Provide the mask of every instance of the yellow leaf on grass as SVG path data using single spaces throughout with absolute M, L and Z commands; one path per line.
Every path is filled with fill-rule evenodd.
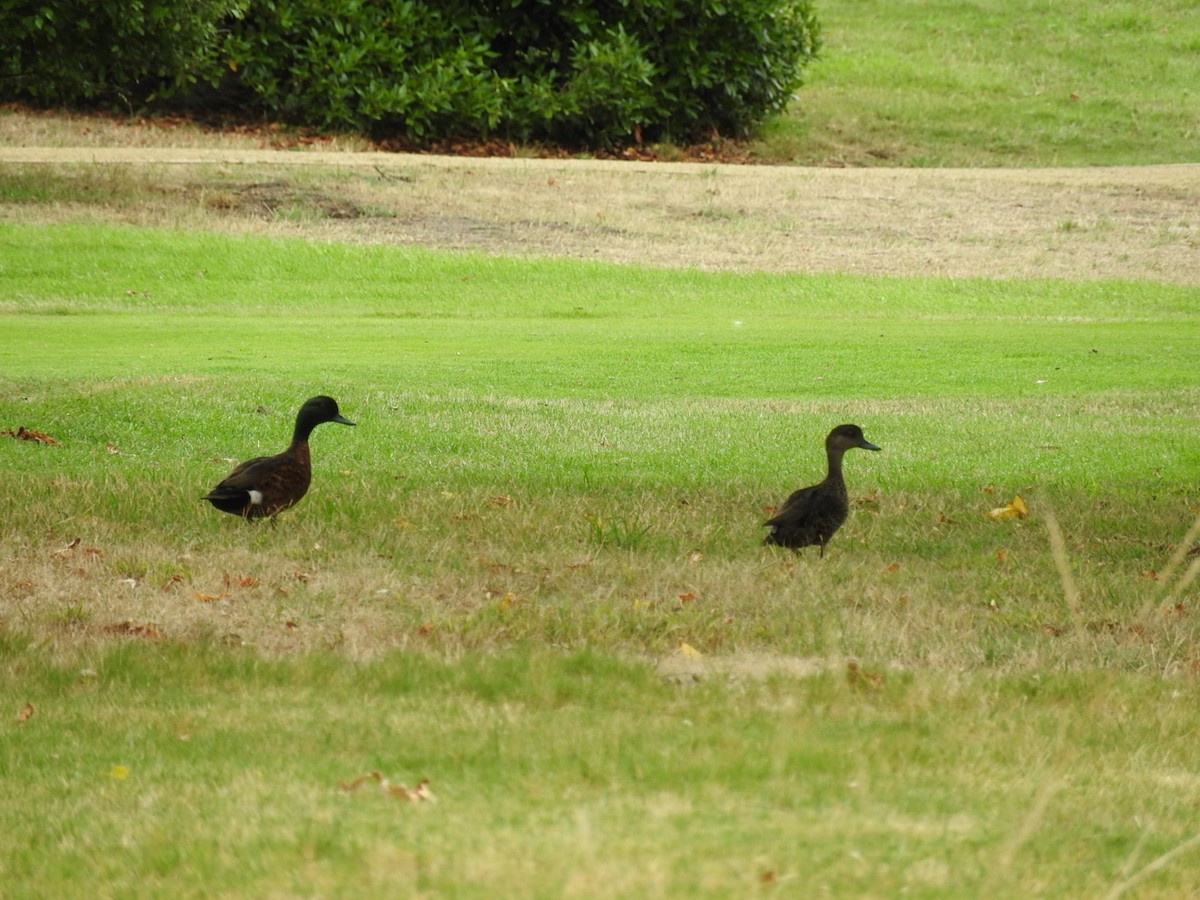
M 119 780 L 125 780 L 129 774 L 129 768 L 123 765 L 113 765 L 109 774 L 112 779 Z
M 1022 498 L 1017 494 L 1010 503 L 1003 507 L 993 509 L 988 511 L 985 515 L 989 518 L 997 520 L 1004 520 L 1024 518 L 1028 515 L 1028 509 Z
M 683 641 L 680 641 L 679 648 L 679 653 L 683 656 L 693 658 L 701 657 L 703 654 L 691 645 Z

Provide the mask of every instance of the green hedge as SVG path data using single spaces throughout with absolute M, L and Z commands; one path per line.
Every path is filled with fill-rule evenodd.
M 97 105 L 133 109 L 186 89 L 200 81 L 215 79 L 221 70 L 221 26 L 235 18 L 249 0 L 0 0 L 0 98 L 32 101 L 47 106 Z
M 349 128 L 379 136 L 424 139 L 502 135 L 512 138 L 594 146 L 643 140 L 688 140 L 717 133 L 738 137 L 786 106 L 819 46 L 819 26 L 808 0 L 445 0 L 253 0 L 225 45 L 239 85 L 269 115 L 328 128 Z
M 191 103 L 234 107 L 291 123 L 425 142 L 453 138 L 503 137 L 591 147 L 660 140 L 686 141 L 714 135 L 741 136 L 787 105 L 819 47 L 819 27 L 808 0 L 245 0 L 83 0 L 35 3 L 0 0 L 0 9 L 19 26 L 0 42 L 11 58 L 0 92 L 49 104 L 111 99 L 139 103 L 203 81 L 213 89 L 192 92 Z

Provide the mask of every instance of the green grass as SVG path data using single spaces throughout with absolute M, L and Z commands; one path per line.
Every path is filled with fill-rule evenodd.
M 1198 510 L 1196 289 L 1162 285 L 707 274 L 88 225 L 0 227 L 0 428 L 45 431 L 56 446 L 0 438 L 0 695 L 9 699 L 0 728 L 0 873 L 8 896 L 126 895 L 727 896 L 821 892 L 848 896 L 1102 896 L 1136 880 L 1139 896 L 1177 896 L 1193 887 L 1198 790 L 1196 584 L 1180 584 L 1190 560 L 1171 562 Z M 299 402 L 318 391 L 333 394 L 357 427 L 322 426 L 313 437 L 314 488 L 275 525 L 249 526 L 198 501 L 236 458 L 283 449 Z M 823 435 L 840 421 L 856 421 L 885 452 L 847 457 L 854 512 L 822 560 L 759 547 L 764 507 L 821 476 Z M 374 770 L 410 786 L 427 777 L 439 802 L 413 805 L 367 788 L 347 794 L 337 784 Z M 1033 514 L 1020 522 L 988 521 L 983 513 L 1021 493 Z M 1066 535 L 1056 560 L 1045 516 L 1052 510 Z
M 952 167 L 1030 167 L 1194 163 L 1199 161 L 1200 20 L 1193 0 L 1161 0 L 1156 3 L 1012 0 L 830 0 L 816 4 L 824 41 L 820 59 L 806 69 L 806 81 L 783 116 L 765 125 L 756 140 L 730 148 L 757 158 L 813 165 Z M 39 116 L 13 130 L 16 141 L 59 146 L 131 139 L 122 123 L 98 122 L 82 130 L 78 121 L 68 121 L 65 131 Z M 217 137 L 171 120 L 164 129 L 140 129 L 135 141 L 252 147 L 278 142 L 283 132 Z M 86 195 L 98 201 L 129 190 L 119 173 L 107 181 L 93 181 L 66 195 L 54 184 L 0 184 L 0 199 L 73 200 Z M 275 215 L 304 221 L 321 212 L 319 198 L 298 193 L 251 198 L 210 193 L 205 199 L 217 205 L 269 202 Z M 362 146 L 362 140 L 343 136 L 324 146 Z M 681 155 L 678 148 L 656 148 L 667 157 Z M 517 154 L 534 154 L 538 148 L 517 148 Z M 719 208 L 706 215 L 728 215 Z
M 787 115 L 765 129 L 761 154 L 820 164 L 838 160 L 858 165 L 953 166 L 1065 166 L 1197 162 L 1200 19 L 1191 0 L 1145 4 L 1126 2 L 1098 4 L 1075 0 L 1053 4 L 991 0 L 970 3 L 860 0 L 838 0 L 818 6 L 826 46 Z
M 891 674 L 880 687 L 857 687 L 839 675 L 680 687 L 665 683 L 649 666 L 587 651 L 476 657 L 447 663 L 408 653 L 357 666 L 327 656 L 270 662 L 221 648 L 126 646 L 90 657 L 86 675 L 16 646 L 5 651 L 26 672 L 22 687 L 39 711 L 16 731 L 4 729 L 5 827 L 0 842 L 8 896 L 69 896 L 95 884 L 103 895 L 176 896 L 182 894 L 415 896 L 716 896 L 824 891 L 843 896 L 1026 894 L 1097 896 L 1192 836 L 1194 686 L 1167 704 L 1153 679 L 1103 674 L 1082 678 L 1002 678 Z M 410 786 L 427 776 L 438 802 L 414 806 L 366 788 L 349 794 L 338 786 L 372 770 Z M 1145 897 L 1188 891 L 1192 858 L 1149 879 Z

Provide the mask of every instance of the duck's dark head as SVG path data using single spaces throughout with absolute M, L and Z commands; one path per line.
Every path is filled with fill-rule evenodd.
M 859 426 L 852 424 L 846 424 L 838 426 L 831 431 L 826 441 L 827 449 L 843 451 L 856 448 L 876 451 L 880 451 L 882 448 L 871 443 L 866 440 L 862 430 Z
M 297 416 L 296 423 L 296 438 L 300 440 L 306 440 L 314 428 L 323 423 L 330 422 L 354 426 L 354 422 L 350 421 L 341 415 L 337 403 L 333 398 L 324 395 L 311 398 L 304 403 Z

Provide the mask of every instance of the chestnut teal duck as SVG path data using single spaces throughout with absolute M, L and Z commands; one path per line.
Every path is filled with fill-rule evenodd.
M 291 444 L 282 453 L 245 460 L 203 498 L 219 510 L 251 519 L 271 517 L 300 501 L 308 490 L 311 480 L 311 462 L 308 441 L 313 430 L 322 423 L 333 422 L 348 425 L 356 424 L 341 416 L 336 401 L 327 396 L 317 396 L 306 401 L 298 412 Z
M 787 547 L 797 551 L 808 546 L 817 545 L 820 549 L 819 557 L 823 557 L 825 546 L 846 520 L 849 510 L 849 498 L 842 472 L 842 457 L 847 450 L 859 448 L 878 452 L 881 448 L 867 441 L 860 427 L 852 424 L 838 425 L 831 431 L 825 442 L 828 465 L 828 473 L 822 482 L 796 491 L 790 495 L 776 514 L 763 524 L 771 529 L 762 543 Z

